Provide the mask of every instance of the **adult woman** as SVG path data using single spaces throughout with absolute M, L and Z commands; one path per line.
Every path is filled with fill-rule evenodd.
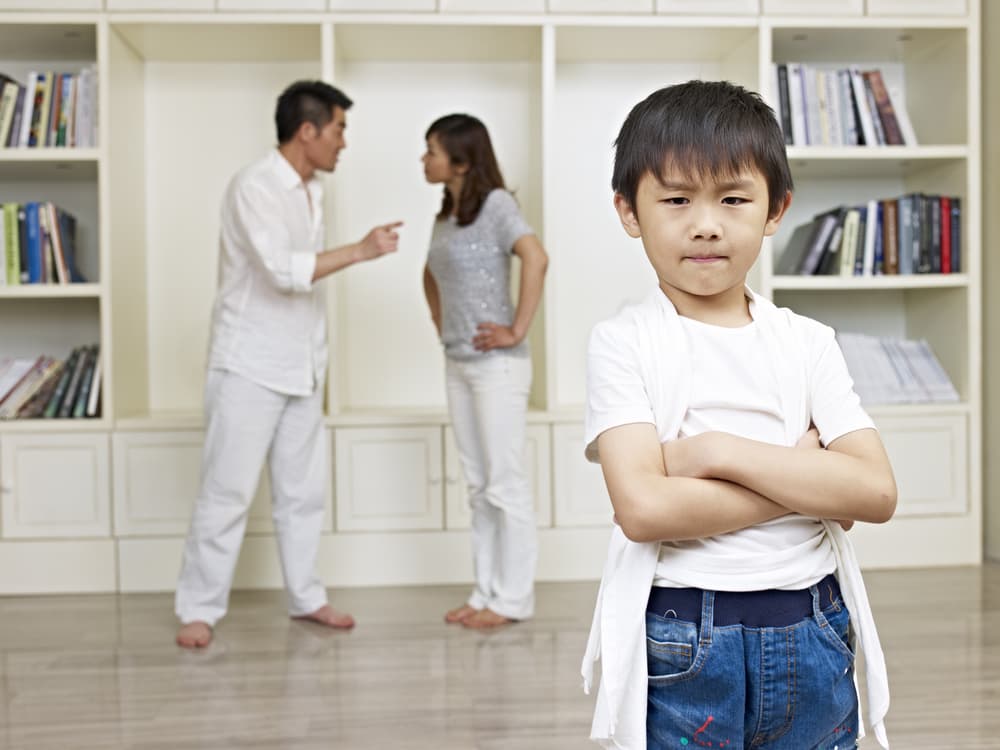
M 441 209 L 435 221 L 424 276 L 424 288 L 431 315 L 445 351 L 448 403 L 460 459 L 468 486 L 471 511 L 475 586 L 466 603 L 446 613 L 445 621 L 479 629 L 494 627 L 530 617 L 534 608 L 533 580 L 537 551 L 533 504 L 524 469 L 524 436 L 531 371 L 530 355 L 525 337 L 539 303 L 548 256 L 505 187 L 486 127 L 477 118 L 457 113 L 436 120 L 426 132 L 427 150 L 422 159 L 426 181 L 444 186 Z M 517 309 L 511 303 L 510 274 L 512 253 L 522 261 Z

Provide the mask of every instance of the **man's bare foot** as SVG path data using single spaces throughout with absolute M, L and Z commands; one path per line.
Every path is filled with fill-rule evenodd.
M 354 628 L 355 622 L 354 618 L 349 614 L 340 612 L 334 609 L 327 603 L 314 612 L 304 615 L 292 617 L 293 619 L 306 620 L 314 622 L 331 628 L 346 629 Z
M 462 623 L 471 616 L 481 611 L 467 605 L 463 605 L 447 612 L 444 619 L 448 623 Z
M 194 622 L 183 624 L 179 629 L 175 638 L 177 645 L 186 648 L 203 648 L 209 645 L 213 636 L 212 628 L 206 623 L 202 621 L 194 621 Z
M 485 608 L 468 617 L 462 621 L 462 625 L 467 628 L 484 630 L 498 627 L 516 622 L 515 620 L 505 617 L 487 608 Z

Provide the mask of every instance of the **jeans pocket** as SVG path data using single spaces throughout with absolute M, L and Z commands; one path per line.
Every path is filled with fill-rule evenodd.
M 852 660 L 855 656 L 850 634 L 851 622 L 849 612 L 842 602 L 838 602 L 838 606 L 829 608 L 822 613 L 827 625 L 821 628 L 828 640 L 841 650 Z
M 651 679 L 674 678 L 681 676 L 693 668 L 698 646 L 698 631 L 694 623 L 662 617 L 647 613 L 646 618 L 647 650 L 647 664 L 648 674 Z

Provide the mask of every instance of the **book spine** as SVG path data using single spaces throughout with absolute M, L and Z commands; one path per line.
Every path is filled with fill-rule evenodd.
M 887 90 L 880 70 L 876 69 L 863 73 L 870 85 L 877 107 L 878 114 L 882 124 L 885 137 L 885 144 L 890 145 L 903 145 L 903 140 L 893 106 Z
M 777 78 L 777 92 L 781 122 L 784 139 L 786 145 L 794 145 L 791 109 L 789 97 L 788 70 L 786 63 L 776 64 Z
M 882 201 L 882 209 L 884 214 L 883 227 L 884 273 L 895 275 L 899 273 L 898 239 L 898 218 L 897 214 L 898 208 L 896 199 Z
M 87 347 L 79 347 L 79 355 L 76 361 L 62 401 L 59 406 L 57 413 L 57 418 L 70 418 L 80 387 L 82 375 L 89 355 L 89 351 Z
M 963 272 L 961 246 L 961 199 L 957 196 L 951 196 L 950 204 L 951 214 L 950 228 L 951 232 L 951 246 L 952 268 L 953 272 Z
M 80 349 L 76 348 L 71 353 L 64 366 L 58 382 L 55 387 L 49 400 L 46 404 L 42 414 L 44 418 L 55 418 L 67 389 L 78 359 L 80 355 Z
M 940 220 L 941 228 L 940 235 L 941 257 L 941 273 L 952 273 L 951 240 L 951 228 L 950 230 L 951 217 L 950 198 L 947 196 L 941 196 L 940 201 Z

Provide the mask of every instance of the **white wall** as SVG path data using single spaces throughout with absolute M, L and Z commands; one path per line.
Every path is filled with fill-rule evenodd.
M 1000 139 L 996 133 L 1000 126 L 1000 49 L 996 48 L 1000 35 L 1000 2 L 982 2 L 983 93 L 984 183 L 983 206 L 994 207 L 1000 199 Z M 991 442 L 1000 438 L 1000 386 L 995 377 L 984 376 L 984 519 L 986 556 L 1000 560 L 1000 465 L 990 458 L 997 456 L 991 449 Z M 1000 257 L 995 249 L 1000 241 L 1000 218 L 996 210 L 985 210 L 983 251 L 984 289 L 994 291 L 984 294 L 984 373 L 1000 373 L 1000 297 L 995 293 L 1000 286 Z

